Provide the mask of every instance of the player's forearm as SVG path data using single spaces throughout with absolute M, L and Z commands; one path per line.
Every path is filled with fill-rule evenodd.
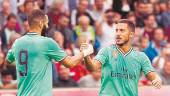
M 146 77 L 148 77 L 146 78 L 150 81 L 153 81 L 156 77 L 157 74 L 154 72 L 149 72 Z
M 64 61 L 62 62 L 66 67 L 70 68 L 74 67 L 80 63 L 82 61 L 83 57 L 83 53 L 81 51 L 79 54 L 74 56 L 70 56 L 66 57 Z
M 86 56 L 84 59 L 85 63 L 86 66 L 89 71 L 97 71 L 98 69 L 97 65 L 95 64 L 94 60 L 92 60 L 90 56 Z
M 162 84 L 162 81 L 158 74 L 155 73 L 155 72 L 151 72 L 147 74 L 147 79 L 151 81 L 153 86 L 155 86 L 157 88 L 161 88 Z

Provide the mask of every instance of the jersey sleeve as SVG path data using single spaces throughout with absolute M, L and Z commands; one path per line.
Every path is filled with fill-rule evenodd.
M 100 50 L 94 59 L 99 61 L 99 63 L 100 61 L 102 65 L 105 64 L 105 63 L 107 59 L 107 48 L 104 48 Z
M 54 40 L 50 39 L 48 43 L 49 44 L 47 53 L 50 58 L 51 59 L 55 59 L 53 60 L 59 61 L 63 60 L 67 55 L 61 47 L 60 49 L 60 47 Z
M 154 69 L 152 65 L 151 64 L 150 60 L 149 59 L 145 54 L 144 52 L 141 59 L 141 61 L 142 73 L 143 71 L 146 76 L 149 72 L 155 71 L 154 70 Z
M 7 54 L 7 58 L 6 56 L 7 61 L 11 63 L 15 61 L 14 53 L 13 53 L 12 49 L 10 49 Z

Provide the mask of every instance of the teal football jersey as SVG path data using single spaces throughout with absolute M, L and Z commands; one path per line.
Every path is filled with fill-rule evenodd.
M 99 94 L 99 96 L 138 96 L 138 82 L 142 71 L 145 75 L 154 70 L 148 58 L 145 54 L 145 53 L 134 50 L 132 48 L 125 54 L 122 53 L 116 45 L 111 45 L 111 46 L 101 49 L 97 55 L 96 55 L 95 59 L 102 63 L 102 73 L 101 84 L 101 88 Z
M 17 72 L 18 90 L 18 96 L 52 96 L 52 59 L 57 60 L 55 61 L 60 61 L 66 57 L 67 56 L 66 54 L 59 46 L 55 41 L 51 39 L 46 37 L 40 36 L 36 33 L 27 33 L 26 35 L 16 40 L 12 47 L 9 51 L 7 55 L 7 60 L 10 62 L 14 62 L 15 60 Z

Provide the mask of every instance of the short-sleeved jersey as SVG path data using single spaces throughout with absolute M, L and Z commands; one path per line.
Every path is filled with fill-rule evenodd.
M 101 49 L 95 58 L 97 60 L 102 63 L 102 70 L 101 87 L 100 91 L 99 96 L 138 96 L 138 82 L 142 71 L 145 75 L 154 70 L 147 56 L 142 52 L 137 51 L 131 48 L 126 54 L 123 54 L 116 45 L 111 45 L 111 46 Z
M 18 90 L 18 96 L 52 96 L 52 59 L 57 60 L 55 61 L 60 61 L 66 57 L 66 54 L 59 46 L 55 41 L 51 39 L 46 37 L 40 36 L 36 33 L 27 33 L 27 34 L 20 38 L 16 40 L 12 47 L 8 53 L 7 55 L 7 59 L 10 63 L 11 62 L 15 61 L 16 65 L 17 72 Z

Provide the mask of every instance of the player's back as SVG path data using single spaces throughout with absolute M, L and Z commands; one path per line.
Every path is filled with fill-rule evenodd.
M 50 39 L 45 37 L 40 36 L 35 33 L 31 33 L 22 37 L 15 42 L 12 50 L 15 58 L 17 71 L 18 87 L 18 96 L 51 96 L 52 94 L 51 90 L 52 88 L 52 67 L 51 60 L 48 56 L 47 52 L 49 48 L 48 43 Z

